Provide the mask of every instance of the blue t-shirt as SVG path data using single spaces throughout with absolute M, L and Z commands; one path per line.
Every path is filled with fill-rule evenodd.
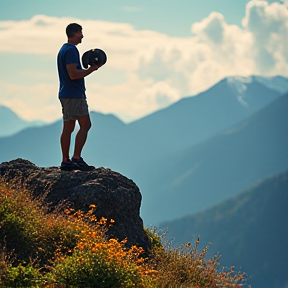
M 84 78 L 81 79 L 71 80 L 68 74 L 66 67 L 67 64 L 71 64 L 76 63 L 77 65 L 77 69 L 82 70 L 82 65 L 81 67 L 79 52 L 75 45 L 69 43 L 65 43 L 61 48 L 58 54 L 57 59 L 57 63 L 59 80 L 60 84 L 59 89 L 59 95 L 58 93 L 59 98 L 86 98 L 85 91 L 86 90 L 85 85 Z

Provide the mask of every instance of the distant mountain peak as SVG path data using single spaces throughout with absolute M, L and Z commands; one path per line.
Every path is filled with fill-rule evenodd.
M 19 116 L 13 111 L 9 108 L 5 106 L 1 105 L 0 106 L 0 113 L 3 114 L 5 113 L 5 117 L 10 116 L 12 116 L 16 118 L 19 118 Z
M 226 78 L 227 83 L 228 85 L 232 90 L 235 94 L 235 96 L 239 102 L 241 104 L 245 107 L 249 106 L 248 105 L 244 98 L 244 95 L 247 89 L 247 84 L 249 84 L 253 81 L 251 77 L 246 77 L 236 76 L 234 77 L 230 77 Z
M 276 76 L 268 77 L 252 75 L 247 77 L 241 76 L 233 76 L 225 78 L 224 80 L 233 93 L 238 102 L 245 107 L 249 107 L 249 101 L 244 97 L 247 97 L 246 93 L 249 86 L 253 85 L 261 85 L 271 90 L 273 90 L 281 94 L 287 93 L 288 89 L 288 78 L 281 76 Z
M 257 82 L 271 89 L 279 92 L 282 94 L 286 93 L 288 90 L 288 78 L 280 75 L 267 77 L 265 76 L 253 75 L 245 77 L 243 76 L 232 76 L 225 78 L 225 79 L 230 86 L 234 85 L 237 87 L 241 87 L 242 90 L 244 86 L 247 87 L 247 85 L 253 83 Z
M 0 106 L 0 123 L 1 121 L 0 137 L 10 136 L 17 133 L 22 130 L 29 127 L 41 126 L 47 124 L 43 121 L 39 120 L 28 121 L 21 118 L 12 110 L 8 107 L 1 105 Z

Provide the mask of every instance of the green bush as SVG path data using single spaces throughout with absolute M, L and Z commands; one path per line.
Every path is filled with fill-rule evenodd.
M 137 287 L 149 288 L 148 283 L 142 276 L 141 273 L 144 267 L 140 256 L 144 249 L 134 246 L 129 249 L 125 248 L 125 241 L 119 242 L 114 239 L 107 240 L 105 236 L 105 227 L 110 225 L 104 217 L 98 221 L 93 215 L 95 206 L 92 205 L 91 210 L 86 214 L 79 212 L 71 213 L 67 212 L 69 221 L 69 226 L 79 225 L 81 222 L 81 228 L 77 236 L 78 239 L 77 244 L 74 248 L 64 252 L 58 251 L 57 256 L 51 268 L 50 276 L 56 283 L 64 283 L 70 287 L 77 287 L 90 288 L 97 287 L 102 288 L 123 287 L 128 288 Z
M 12 253 L 18 256 L 14 259 L 15 265 L 24 262 L 28 262 L 32 259 L 37 259 L 40 265 L 45 265 L 48 259 L 53 258 L 55 251 L 59 246 L 74 247 L 76 243 L 75 231 L 66 225 L 65 216 L 60 214 L 48 214 L 47 209 L 40 200 L 34 199 L 28 191 L 24 191 L 18 188 L 11 188 L 9 185 L 1 183 L 0 188 L 0 247 L 4 247 L 8 253 Z
M 30 287 L 32 288 L 36 288 L 43 283 L 43 277 L 39 270 L 35 268 L 30 264 L 24 266 L 20 264 L 19 265 L 15 267 L 11 266 L 6 267 L 5 273 L 1 275 L 0 273 L 0 280 L 1 288 L 11 287 L 24 288 Z
M 208 247 L 198 252 L 199 238 L 193 246 L 188 243 L 176 249 L 164 242 L 162 237 L 158 234 L 156 229 L 144 229 L 151 242 L 153 248 L 144 255 L 142 247 L 125 248 L 126 240 L 120 242 L 114 239 L 107 240 L 105 233 L 113 221 L 107 223 L 106 219 L 96 219 L 94 215 L 95 205 L 91 205 L 91 210 L 85 214 L 80 211 L 66 210 L 64 214 L 61 209 L 48 213 L 47 207 L 38 199 L 33 199 L 28 191 L 18 188 L 12 188 L 3 182 L 0 186 L 0 288 L 16 287 L 51 288 L 57 287 L 70 288 L 133 288 L 181 288 L 214 288 L 218 287 L 235 288 L 246 281 L 244 273 L 239 273 L 231 268 L 227 269 L 221 269 L 217 258 L 204 260 Z

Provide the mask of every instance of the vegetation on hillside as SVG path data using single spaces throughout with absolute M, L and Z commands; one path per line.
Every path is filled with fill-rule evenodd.
M 221 263 L 226 266 L 234 264 L 243 269 L 249 276 L 249 283 L 252 287 L 271 288 L 287 287 L 288 279 L 287 267 L 288 249 L 287 245 L 288 233 L 288 171 L 277 175 L 269 176 L 255 184 L 238 195 L 228 199 L 204 211 L 186 216 L 179 219 L 163 223 L 159 228 L 164 227 L 169 230 L 167 237 L 175 239 L 173 243 L 175 246 L 185 242 L 195 235 L 201 235 L 201 242 L 200 246 L 203 247 L 203 243 L 213 243 L 210 248 L 206 256 L 213 255 L 213 252 L 221 251 Z
M 114 220 L 96 219 L 93 213 L 96 208 L 92 203 L 89 212 L 85 214 L 80 211 L 75 211 L 66 207 L 64 203 L 51 212 L 41 199 L 33 199 L 28 191 L 1 182 L 0 192 L 0 288 L 8 287 L 75 288 L 118 288 L 122 287 L 149 288 L 187 287 L 192 288 L 207 287 L 211 288 L 222 287 L 232 288 L 241 287 L 245 282 L 245 273 L 234 271 L 233 267 L 226 269 L 220 266 L 217 255 L 212 259 L 205 260 L 205 255 L 208 247 L 198 252 L 199 238 L 193 246 L 189 242 L 176 249 L 163 242 L 161 238 L 154 229 L 145 229 L 152 243 L 152 250 L 144 252 L 142 248 L 134 246 L 127 248 L 125 239 L 121 241 L 107 238 L 105 233 Z

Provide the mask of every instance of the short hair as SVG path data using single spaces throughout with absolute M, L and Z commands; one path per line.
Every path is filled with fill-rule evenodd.
M 66 28 L 66 34 L 68 38 L 70 38 L 74 36 L 74 35 L 82 30 L 82 26 L 76 23 L 70 23 Z

